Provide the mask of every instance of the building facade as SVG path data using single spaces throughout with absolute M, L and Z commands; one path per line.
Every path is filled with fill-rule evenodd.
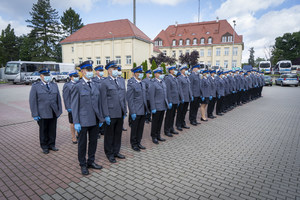
M 134 62 L 139 65 L 153 55 L 153 45 L 152 40 L 132 23 L 127 19 L 122 20 L 118 20 L 93 24 L 89 24 L 80 29 L 62 41 L 61 40 L 62 50 L 62 58 L 64 63 L 70 63 L 79 64 L 86 60 L 94 60 L 94 67 L 101 64 L 105 66 L 109 61 L 114 60 L 122 66 L 123 77 L 128 78 L 131 76 L 130 70 L 131 70 Z
M 179 57 L 181 54 L 190 53 L 193 51 L 198 51 L 200 58 L 198 59 L 200 63 L 204 63 L 210 66 L 218 66 L 230 69 L 233 67 L 241 67 L 242 56 L 242 52 L 244 48 L 243 36 L 237 34 L 227 20 L 215 20 L 217 21 L 202 22 L 198 23 L 178 24 L 169 26 L 166 30 L 162 30 L 156 37 L 154 40 L 154 47 L 159 49 L 163 53 L 168 56 L 175 57 L 179 62 Z

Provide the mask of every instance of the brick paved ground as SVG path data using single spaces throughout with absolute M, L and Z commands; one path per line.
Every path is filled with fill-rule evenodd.
M 42 154 L 38 140 L 38 126 L 32 119 L 29 112 L 28 99 L 29 86 L 17 85 L 0 85 L 0 167 L 0 199 L 89 199 L 93 198 L 110 199 L 277 199 L 300 199 L 300 108 L 299 101 L 300 95 L 299 88 L 289 87 L 273 87 L 264 89 L 264 97 L 235 109 L 223 116 L 182 132 L 176 136 L 159 145 L 153 145 L 150 140 L 150 126 L 146 124 L 143 142 L 148 149 L 141 152 L 134 152 L 130 149 L 129 140 L 129 132 L 123 132 L 122 152 L 126 155 L 127 159 L 112 165 L 105 159 L 103 151 L 103 136 L 99 141 L 96 161 L 105 167 L 100 171 L 91 170 L 91 175 L 84 177 L 80 174 L 77 158 L 77 147 L 71 143 L 71 139 L 68 129 L 66 112 L 58 121 L 57 147 L 61 150 L 47 155 Z

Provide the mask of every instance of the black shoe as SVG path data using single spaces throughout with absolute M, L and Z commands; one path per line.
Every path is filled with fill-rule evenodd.
M 177 127 L 177 130 L 182 131 L 184 130 L 180 127 Z
M 173 130 L 172 129 L 171 133 L 176 135 L 179 134 L 177 131 Z
M 125 156 L 119 153 L 116 155 L 115 156 L 115 157 L 121 159 L 125 159 Z
M 85 166 L 81 166 L 81 171 L 82 175 L 88 175 L 89 173 L 88 168 Z
M 110 163 L 116 163 L 117 162 L 115 158 L 113 157 L 109 157 L 108 159 Z
M 216 114 L 219 116 L 223 116 L 223 114 L 221 113 Z
M 87 168 L 91 168 L 100 170 L 100 169 L 104 168 L 102 166 L 97 164 L 94 162 L 91 164 L 87 165 Z
M 196 124 L 202 124 L 199 122 L 195 121 Z
M 152 122 L 152 120 L 150 119 L 147 121 Z
M 140 149 L 140 148 L 136 146 L 132 146 L 132 148 L 134 151 L 138 151 L 139 153 Z
M 127 129 L 123 127 L 122 130 L 123 131 L 127 131 Z
M 161 142 L 166 141 L 166 139 L 159 137 L 156 139 L 159 141 L 163 141 Z
M 212 116 L 208 116 L 208 118 L 213 119 L 215 118 Z
M 99 140 L 101 138 L 101 134 L 99 132 L 98 137 Z
M 170 133 L 165 133 L 165 135 L 169 137 L 173 137 L 174 136 Z
M 144 149 L 143 150 L 147 148 L 143 146 L 144 145 L 138 144 L 138 148 L 140 149 Z
M 75 141 L 72 141 L 73 144 L 77 144 L 79 142 Z
M 153 138 L 152 141 L 154 144 L 159 144 L 158 140 L 155 138 Z
M 185 125 L 183 126 L 182 127 L 182 128 L 189 129 L 191 128 Z
M 43 149 L 43 153 L 45 154 L 49 154 L 49 150 L 47 149 Z
M 195 122 L 191 122 L 192 125 L 197 126 L 197 123 Z
M 54 146 L 55 147 L 50 147 L 49 150 L 56 151 L 60 150 Z
M 149 120 L 146 120 L 145 123 L 149 124 Z
M 212 116 L 214 118 L 218 118 L 216 116 Z
M 209 121 L 207 119 L 205 120 L 202 118 L 201 117 L 201 121 Z

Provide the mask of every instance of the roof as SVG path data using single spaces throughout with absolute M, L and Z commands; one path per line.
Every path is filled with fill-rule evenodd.
M 191 41 L 189 46 L 193 46 L 193 39 L 198 38 L 197 45 L 200 45 L 200 39 L 203 38 L 205 39 L 205 45 L 208 45 L 207 40 L 210 36 L 212 39 L 212 44 L 227 44 L 224 42 L 222 42 L 222 36 L 224 35 L 229 36 L 227 35 L 232 35 L 233 31 L 234 31 L 231 25 L 225 20 L 220 20 L 218 21 L 214 21 L 190 23 L 186 24 L 171 25 L 165 30 L 163 30 L 155 37 L 154 41 L 159 39 L 163 40 L 163 47 L 168 47 L 172 46 L 172 42 L 174 39 L 177 41 L 176 45 L 178 46 L 178 41 L 181 39 L 185 41 L 186 39 L 190 39 Z M 235 31 L 235 43 L 243 43 L 243 35 L 238 35 Z M 184 42 L 182 46 L 186 46 Z M 232 43 L 231 41 L 226 43 Z
M 92 41 L 109 39 L 134 38 L 142 40 L 149 42 L 149 43 L 153 41 L 136 26 L 131 22 L 127 19 L 120 19 L 122 20 L 117 20 L 97 23 L 89 24 L 86 25 L 71 35 L 60 42 L 61 44 L 66 43 Z

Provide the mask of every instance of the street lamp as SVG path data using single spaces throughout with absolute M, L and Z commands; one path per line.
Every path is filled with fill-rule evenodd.
M 109 34 L 111 34 L 113 38 L 112 45 L 112 60 L 114 60 L 114 36 L 112 32 L 109 32 Z
M 234 25 L 233 34 L 233 39 L 232 52 L 232 61 L 231 59 L 232 69 L 233 67 L 233 60 L 234 48 L 234 44 L 235 34 L 235 30 L 236 22 L 237 21 L 233 20 Z

